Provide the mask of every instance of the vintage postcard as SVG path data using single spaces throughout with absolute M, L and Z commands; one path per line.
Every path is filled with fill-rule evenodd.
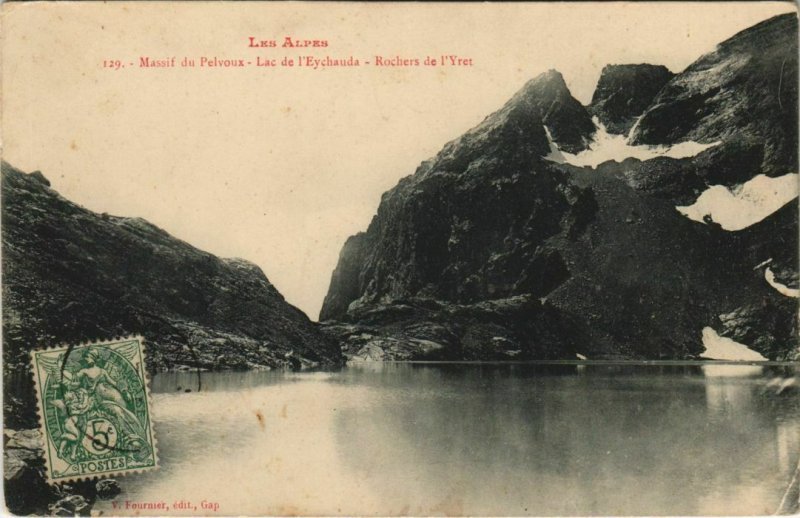
M 4 506 L 12 515 L 179 516 L 669 516 L 786 515 L 800 513 L 800 389 L 798 323 L 798 12 L 795 2 L 548 2 L 476 3 L 13 1 L 2 4 L 2 319 Z

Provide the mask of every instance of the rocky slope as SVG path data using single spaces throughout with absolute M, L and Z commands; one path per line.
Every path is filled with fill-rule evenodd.
M 708 325 L 724 336 L 735 337 L 773 360 L 797 355 L 796 300 L 779 293 L 765 281 L 762 263 L 772 258 L 786 282 L 797 283 L 797 206 L 792 203 L 753 226 L 732 233 L 713 223 L 688 220 L 675 207 L 692 204 L 710 184 L 737 185 L 760 173 L 796 171 L 796 142 L 791 142 L 788 125 L 796 111 L 797 77 L 785 76 L 779 94 L 762 94 L 762 77 L 780 77 L 797 66 L 787 54 L 796 50 L 797 26 L 794 16 L 780 16 L 740 33 L 675 77 L 661 66 L 606 67 L 592 105 L 582 110 L 556 72 L 548 72 L 528 83 L 503 108 L 444 149 L 385 195 L 367 231 L 350 238 L 343 250 L 320 316 L 330 333 L 345 341 L 345 353 L 359 359 L 424 358 L 449 359 L 574 358 L 576 353 L 595 358 L 697 358 L 702 351 L 701 330 Z M 640 142 L 670 144 L 689 139 L 723 142 L 690 158 L 629 159 L 588 169 L 550 161 L 555 147 L 573 154 L 587 148 L 592 136 L 589 113 L 603 118 L 620 133 L 644 112 L 631 134 Z M 684 111 L 680 100 L 698 90 L 710 106 Z M 477 348 L 464 331 L 474 327 L 484 346 Z M 729 80 L 724 88 L 704 90 L 715 79 Z M 494 303 L 504 308 L 503 318 L 497 318 Z M 759 118 L 746 113 L 756 107 Z
M 665 67 L 660 65 L 640 64 L 633 65 L 607 65 L 603 69 L 588 110 L 598 118 L 611 134 L 627 134 L 635 122 L 645 111 L 662 88 L 674 75 Z
M 215 369 L 236 368 L 326 366 L 337 364 L 341 356 L 338 345 L 322 333 L 302 312 L 288 304 L 257 266 L 242 260 L 219 258 L 190 246 L 143 220 L 96 214 L 70 202 L 53 191 L 42 173 L 25 174 L 4 163 L 2 171 L 3 317 L 6 426 L 32 425 L 32 392 L 27 374 L 30 348 L 111 338 L 129 334 L 141 334 L 147 341 L 149 367 L 152 371 L 187 366 Z
M 386 304 L 365 305 L 351 311 L 342 322 L 328 322 L 324 329 L 341 342 L 344 354 L 350 359 L 373 361 L 431 360 L 442 361 L 465 360 L 481 361 L 490 360 L 508 360 L 559 359 L 567 352 L 573 352 L 582 347 L 582 342 L 572 330 L 572 324 L 551 307 L 528 295 L 465 304 L 448 303 L 427 298 L 398 299 Z
M 750 151 L 761 156 L 759 162 L 746 165 L 748 170 L 740 173 L 749 177 L 759 173 L 774 175 L 797 171 L 798 83 L 798 23 L 796 14 L 790 13 L 769 19 L 735 35 L 717 46 L 716 50 L 703 56 L 665 85 L 632 132 L 631 138 L 634 143 L 649 144 L 668 144 L 688 140 L 703 142 L 724 141 L 725 146 L 731 145 L 740 148 L 754 148 Z M 736 183 L 738 179 L 730 179 L 728 185 Z
M 560 74 L 550 71 L 527 83 L 505 106 L 462 137 L 448 144 L 434 159 L 423 163 L 414 175 L 401 180 L 399 185 L 384 195 L 377 214 L 367 232 L 348 239 L 321 312 L 321 319 L 342 318 L 353 300 L 376 301 L 384 297 L 392 298 L 422 296 L 462 302 L 470 302 L 512 294 L 515 286 L 527 293 L 540 294 L 552 288 L 566 272 L 558 256 L 536 246 L 545 238 L 564 229 L 576 234 L 594 207 L 592 195 L 570 185 L 540 158 L 550 150 L 545 124 L 558 145 L 579 151 L 595 131 L 588 112 L 571 96 Z

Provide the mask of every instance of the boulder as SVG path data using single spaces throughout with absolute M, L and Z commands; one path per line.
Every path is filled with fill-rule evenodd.
M 90 505 L 84 497 L 79 495 L 70 495 L 60 499 L 48 507 L 49 513 L 55 516 L 75 516 L 79 515 L 88 517 Z
M 95 487 L 96 489 L 96 493 L 98 498 L 105 500 L 113 498 L 121 492 L 121 489 L 118 482 L 114 479 L 102 479 L 97 482 Z

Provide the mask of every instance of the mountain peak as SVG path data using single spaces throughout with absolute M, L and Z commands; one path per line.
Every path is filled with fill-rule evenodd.
M 549 69 L 526 82 L 524 86 L 513 96 L 509 103 L 518 102 L 527 98 L 534 97 L 541 97 L 542 95 L 555 94 L 566 95 L 571 96 L 569 89 L 561 73 L 554 69 Z
M 346 241 L 320 315 L 327 328 L 345 344 L 345 354 L 396 359 L 520 359 L 574 358 L 578 346 L 593 358 L 690 359 L 702 354 L 701 331 L 706 327 L 720 327 L 720 316 L 739 310 L 736 325 L 748 330 L 742 341 L 770 359 L 792 358 L 796 353 L 796 305 L 752 268 L 771 256 L 782 265 L 797 264 L 797 205 L 790 203 L 756 227 L 733 233 L 712 222 L 693 221 L 678 210 L 685 200 L 695 200 L 712 179 L 746 180 L 764 158 L 786 168 L 796 145 L 797 87 L 797 36 L 788 17 L 770 21 L 740 36 L 741 48 L 709 55 L 676 76 L 660 64 L 615 64 L 604 67 L 590 110 L 622 131 L 666 145 L 690 139 L 711 144 L 729 135 L 750 137 L 736 147 L 726 141 L 699 155 L 609 161 L 592 171 L 541 159 L 552 143 L 572 154 L 582 149 L 595 131 L 588 110 L 572 97 L 561 73 L 551 69 L 526 82 L 503 107 L 461 137 L 446 145 L 440 154 L 384 195 L 367 232 Z M 765 301 L 775 307 L 767 323 L 749 315 Z M 632 148 L 625 140 L 596 132 L 596 152 L 606 141 Z M 630 124 L 641 115 L 639 125 L 629 132 Z
M 460 173 L 470 169 L 471 163 L 481 163 L 487 157 L 491 156 L 493 160 L 502 159 L 517 166 L 529 165 L 550 153 L 550 145 L 545 129 L 549 131 L 553 140 L 561 150 L 573 153 L 586 149 L 595 129 L 589 113 L 571 94 L 562 75 L 557 70 L 548 70 L 525 83 L 501 108 L 488 116 L 479 124 L 460 137 L 448 143 L 433 160 L 425 161 L 419 171 L 422 177 L 433 171 L 446 171 Z
M 549 69 L 530 80 L 528 84 L 556 84 L 563 88 L 568 90 L 567 86 L 562 74 L 558 70 L 554 69 Z
M 599 118 L 611 134 L 627 134 L 638 117 L 644 112 L 661 89 L 675 75 L 662 65 L 642 64 L 609 64 L 603 68 L 588 111 Z
M 512 111 L 521 110 L 525 117 L 535 118 L 540 126 L 546 126 L 555 142 L 561 149 L 571 153 L 576 153 L 585 149 L 595 130 L 591 117 L 584 106 L 573 97 L 562 74 L 554 69 L 549 69 L 530 80 L 509 100 L 503 108 L 491 117 Z M 548 145 L 540 157 L 550 151 Z

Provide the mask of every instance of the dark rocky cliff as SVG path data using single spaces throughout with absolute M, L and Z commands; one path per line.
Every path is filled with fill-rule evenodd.
M 790 144 L 788 123 L 794 116 L 778 108 L 797 106 L 797 78 L 785 75 L 779 94 L 763 94 L 760 76 L 779 78 L 797 64 L 785 55 L 797 38 L 796 19 L 785 15 L 742 32 L 674 78 L 662 67 L 607 68 L 590 110 L 602 117 L 617 117 L 617 132 L 644 111 L 645 115 L 633 132 L 640 142 L 671 143 L 686 139 L 724 141 L 692 158 L 610 161 L 593 170 L 550 162 L 546 128 L 559 148 L 573 153 L 585 147 L 592 134 L 588 112 L 574 101 L 560 76 L 551 71 L 530 82 L 503 107 L 384 194 L 377 213 L 366 231 L 350 239 L 344 247 L 320 316 L 329 332 L 344 342 L 348 356 L 377 359 L 499 359 L 574 358 L 576 352 L 595 358 L 695 359 L 703 350 L 700 330 L 709 325 L 723 335 L 738 338 L 772 360 L 797 356 L 796 302 L 767 285 L 761 263 L 773 258 L 790 285 L 797 286 L 797 208 L 794 202 L 744 231 L 730 232 L 713 223 L 692 221 L 678 212 L 675 206 L 691 204 L 709 185 L 742 183 L 760 172 L 796 171 L 796 142 Z M 731 81 L 702 98 L 712 106 L 676 114 L 670 103 L 687 89 L 705 89 L 711 81 L 708 75 Z M 647 92 L 635 86 L 651 75 L 658 78 Z M 747 115 L 746 107 L 759 107 L 760 118 Z M 678 122 L 687 131 L 663 130 Z M 724 74 L 714 67 L 724 54 Z M 733 129 L 721 130 L 725 119 Z
M 660 65 L 640 64 L 628 64 L 624 65 L 607 65 L 603 69 L 588 109 L 594 115 L 605 125 L 609 133 L 620 134 L 627 134 L 638 117 L 644 113 L 660 90 L 674 75 L 665 67 Z
M 634 143 L 649 144 L 668 144 L 688 140 L 707 143 L 724 140 L 724 147 L 751 148 L 749 155 L 757 154 L 760 160 L 743 173 L 750 177 L 760 172 L 776 175 L 797 171 L 798 113 L 798 21 L 795 12 L 772 18 L 739 33 L 718 45 L 715 51 L 703 56 L 665 85 L 632 132 L 631 138 Z M 726 184 L 736 183 L 735 178 Z
M 257 266 L 242 260 L 218 258 L 175 238 L 142 219 L 96 214 L 70 202 L 51 189 L 42 173 L 25 174 L 4 163 L 2 171 L 3 307 L 3 353 L 7 406 L 30 399 L 29 384 L 9 385 L 28 369 L 28 353 L 32 348 L 104 339 L 130 334 L 140 334 L 147 340 L 149 368 L 153 371 L 192 365 L 209 369 L 333 365 L 340 361 L 339 347 L 300 311 L 288 304 Z M 33 416 L 32 405 L 19 404 L 25 416 L 6 412 L 6 420 Z
M 505 106 L 462 137 L 446 145 L 435 158 L 422 164 L 414 175 L 401 180 L 399 185 L 384 195 L 378 211 L 367 232 L 351 238 L 343 250 L 321 313 L 321 319 L 342 318 L 353 300 L 377 301 L 384 297 L 394 298 L 422 296 L 462 302 L 502 297 L 517 292 L 540 294 L 552 289 L 566 272 L 557 254 L 536 246 L 549 236 L 566 230 L 575 234 L 594 209 L 592 195 L 570 185 L 542 158 L 550 149 L 545 128 L 546 124 L 558 145 L 575 150 L 583 149 L 595 129 L 586 110 L 571 96 L 560 74 L 550 71 L 529 82 Z
M 797 261 L 797 205 L 791 203 L 764 220 L 742 231 L 730 232 L 713 225 L 704 225 L 686 218 L 675 210 L 676 186 L 692 171 L 691 161 L 666 159 L 642 162 L 630 160 L 623 164 L 608 163 L 593 172 L 564 165 L 564 170 L 577 185 L 592 191 L 598 204 L 596 215 L 586 232 L 572 242 L 556 236 L 549 244 L 560 251 L 572 275 L 548 296 L 547 300 L 585 336 L 590 337 L 580 352 L 592 358 L 609 357 L 664 359 L 684 359 L 696 357 L 703 349 L 700 343 L 700 330 L 707 326 L 721 329 L 719 317 L 745 305 L 781 308 L 781 324 L 767 333 L 768 323 L 752 321 L 748 325 L 766 337 L 762 343 L 743 342 L 770 358 L 786 358 L 795 353 L 797 341 L 796 313 L 797 301 L 781 295 L 765 282 L 762 269 L 753 268 L 771 257 L 793 266 Z M 657 170 L 663 175 L 672 165 L 673 178 L 659 178 L 661 184 L 653 182 Z

